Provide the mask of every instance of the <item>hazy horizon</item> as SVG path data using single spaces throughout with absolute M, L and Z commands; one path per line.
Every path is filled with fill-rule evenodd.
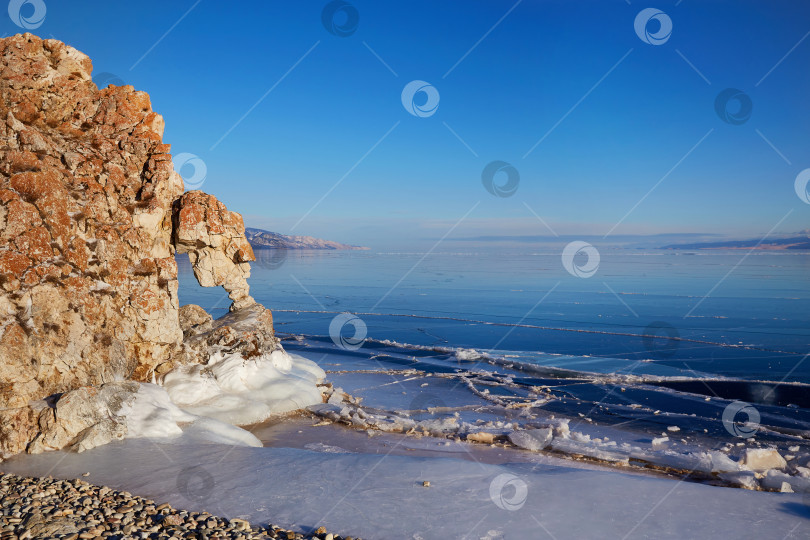
M 599 245 L 632 245 L 636 247 L 660 247 L 664 245 L 698 242 L 710 242 L 758 240 L 770 240 L 810 234 L 810 228 L 794 231 L 776 231 L 750 235 L 740 234 L 736 235 L 710 232 L 664 232 L 649 234 L 613 234 L 608 237 L 594 232 L 583 232 L 579 234 L 562 234 L 488 235 L 466 236 L 456 235 L 451 238 L 444 238 L 428 235 L 406 238 L 395 236 L 391 239 L 373 240 L 367 244 L 350 237 L 338 238 L 333 236 L 321 237 L 304 233 L 293 233 L 288 236 L 306 236 L 375 249 L 407 248 L 426 249 L 439 245 L 452 246 L 513 247 L 524 245 L 542 245 L 563 244 L 575 240 L 587 241 Z M 246 227 L 260 229 L 280 234 L 286 233 L 264 226 L 257 226 L 246 219 Z

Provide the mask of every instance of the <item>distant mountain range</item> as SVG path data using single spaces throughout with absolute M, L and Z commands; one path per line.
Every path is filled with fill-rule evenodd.
M 746 249 L 769 250 L 806 250 L 810 249 L 810 231 L 800 231 L 801 236 L 792 236 L 780 238 L 761 240 L 763 239 L 755 239 L 713 242 L 704 242 L 685 244 L 676 244 L 663 246 L 662 249 L 702 250 L 715 249 Z
M 339 250 L 366 250 L 370 248 L 344 244 L 332 241 L 320 239 L 308 236 L 288 236 L 265 230 L 254 228 L 245 228 L 245 234 L 248 241 L 254 249 L 267 249 L 271 248 L 296 249 Z

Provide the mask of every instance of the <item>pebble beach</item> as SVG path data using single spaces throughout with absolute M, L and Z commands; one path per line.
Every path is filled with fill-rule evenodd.
M 91 484 L 80 479 L 62 480 L 51 478 L 30 478 L 0 472 L 0 540 L 53 539 L 71 540 L 100 538 L 121 539 L 160 539 L 181 538 L 202 540 L 213 539 L 280 539 L 359 540 L 349 536 L 345 537 L 326 532 L 323 527 L 310 534 L 291 531 L 273 525 L 255 526 L 244 520 L 218 517 L 205 512 L 191 512 L 172 508 L 169 504 L 142 498 L 129 493 Z

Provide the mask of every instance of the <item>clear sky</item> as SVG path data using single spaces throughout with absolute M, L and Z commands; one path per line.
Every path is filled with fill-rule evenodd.
M 165 139 L 176 153 L 196 154 L 207 168 L 202 188 L 244 215 L 247 225 L 379 247 L 451 236 L 552 234 L 535 214 L 559 235 L 650 234 L 666 232 L 702 232 L 744 236 L 793 231 L 810 227 L 810 206 L 797 198 L 793 181 L 810 163 L 810 1 L 647 1 L 634 0 L 550 1 L 352 1 L 341 6 L 318 0 L 236 2 L 181 0 L 124 2 L 35 0 L 48 8 L 43 23 L 31 32 L 67 42 L 93 58 L 95 74 L 108 73 L 151 94 L 153 107 L 166 118 Z M 509 197 L 492 196 L 482 185 L 482 170 L 495 160 L 509 163 L 520 176 L 516 191 Z M 429 82 L 440 104 L 417 117 L 403 106 L 402 90 L 413 80 Z M 715 110 L 716 97 L 727 88 L 739 89 L 752 106 L 749 118 L 737 98 L 728 102 L 726 123 Z M 640 11 L 653 6 L 652 17 L 638 34 L 633 24 Z M 11 34 L 23 31 L 7 16 L 0 31 Z M 324 24 L 324 8 L 337 8 L 329 29 Z M 28 1 L 21 13 L 31 21 L 35 6 Z M 504 171 L 494 176 L 496 188 L 507 182 Z M 428 95 L 415 93 L 417 113 Z M 188 177 L 195 171 L 189 164 L 180 172 Z

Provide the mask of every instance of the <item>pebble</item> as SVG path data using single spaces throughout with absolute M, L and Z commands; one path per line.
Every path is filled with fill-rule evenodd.
M 25 540 L 39 538 L 55 538 L 63 540 L 86 540 L 100 538 L 178 539 L 183 538 L 203 540 L 226 539 L 240 539 L 261 540 L 275 538 L 314 540 L 349 540 L 353 537 L 343 537 L 329 533 L 322 527 L 310 535 L 293 532 L 273 525 L 253 526 L 246 520 L 236 518 L 228 520 L 214 516 L 206 512 L 193 512 L 173 509 L 169 503 L 157 504 L 153 501 L 103 487 L 95 486 L 81 479 L 61 480 L 50 478 L 27 478 L 0 472 L 0 540 Z

